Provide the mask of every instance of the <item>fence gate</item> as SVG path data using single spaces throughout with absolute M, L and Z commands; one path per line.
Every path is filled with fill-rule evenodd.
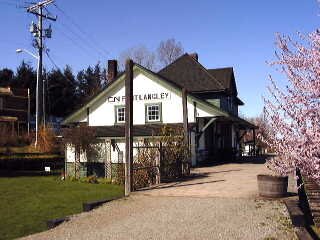
M 120 184 L 124 184 L 125 180 L 125 167 L 124 160 L 123 151 L 120 150 L 118 144 L 113 140 L 111 140 L 111 148 L 116 152 L 114 161 L 111 161 L 111 180 L 113 183 Z
M 158 146 L 152 146 L 145 145 L 141 146 L 135 146 L 133 150 L 136 150 L 133 161 L 133 190 L 136 190 L 156 184 L 160 184 L 160 150 Z
M 176 148 L 171 146 L 170 147 L 161 145 L 160 149 L 161 155 L 161 164 L 160 168 L 161 182 L 165 182 L 175 180 L 189 175 L 190 173 L 190 162 L 180 153 L 177 154 Z

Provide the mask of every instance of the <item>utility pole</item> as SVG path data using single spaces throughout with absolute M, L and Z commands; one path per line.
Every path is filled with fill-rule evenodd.
M 125 196 L 129 196 L 131 191 L 133 190 L 133 135 L 132 131 L 133 127 L 133 62 L 131 59 L 127 59 L 125 67 L 125 75 L 126 73 L 125 80 Z
M 43 79 L 42 75 L 43 67 L 43 51 L 44 47 L 43 42 L 44 37 L 51 38 L 51 26 L 47 29 L 43 29 L 43 19 L 47 19 L 52 21 L 56 21 L 57 17 L 53 17 L 48 15 L 43 14 L 43 8 L 55 2 L 52 0 L 45 0 L 32 5 L 27 8 L 27 12 L 36 15 L 38 18 L 38 23 L 37 25 L 33 23 L 31 25 L 30 32 L 37 38 L 36 45 L 38 49 L 38 62 L 37 73 L 36 96 L 36 133 L 35 146 L 37 146 L 38 138 L 39 125 L 41 124 L 45 125 L 45 95 Z

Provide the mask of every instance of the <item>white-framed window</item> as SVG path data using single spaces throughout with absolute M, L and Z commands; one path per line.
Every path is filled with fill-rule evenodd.
M 115 109 L 115 117 L 116 123 L 124 123 L 125 121 L 125 106 L 116 106 Z
M 158 122 L 162 121 L 162 114 L 161 103 L 155 103 L 153 104 L 146 104 L 146 122 Z

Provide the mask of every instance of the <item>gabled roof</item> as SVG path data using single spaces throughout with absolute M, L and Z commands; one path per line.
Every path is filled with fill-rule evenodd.
M 231 67 L 226 67 L 224 68 L 212 69 L 208 69 L 208 72 L 217 79 L 221 82 L 225 89 L 226 89 L 230 91 L 234 91 L 236 94 L 237 96 L 237 89 L 235 80 L 234 75 L 233 68 Z
M 214 76 L 208 72 L 206 68 L 205 68 L 197 61 L 193 57 L 186 53 L 180 57 L 175 61 L 169 65 L 158 72 L 159 75 L 176 83 L 181 86 L 185 87 L 189 92 L 210 91 L 222 91 L 226 89 L 222 83 Z
M 96 101 L 102 97 L 115 85 L 121 81 L 121 79 L 124 80 L 125 74 L 124 72 L 123 74 L 119 76 L 115 79 L 105 88 L 91 99 L 79 109 L 75 111 L 65 118 L 63 122 L 62 123 L 63 125 L 68 123 L 73 117 L 85 111 L 89 107 Z M 134 63 L 134 68 L 137 68 L 144 72 L 152 75 L 155 76 L 168 84 L 169 84 L 177 89 L 182 90 L 183 86 L 176 82 L 171 80 L 164 77 L 159 74 L 155 73 L 136 63 Z M 195 96 L 191 93 L 189 91 L 188 95 L 201 104 L 208 107 L 213 111 L 220 114 L 222 116 L 229 116 L 229 114 L 223 110 L 208 102 L 204 101 L 201 99 Z
M 231 67 L 225 67 L 227 68 L 209 69 L 208 68 L 208 72 L 217 79 L 221 82 L 224 87 L 224 88 L 228 89 L 230 86 L 231 81 L 233 74 L 233 68 Z

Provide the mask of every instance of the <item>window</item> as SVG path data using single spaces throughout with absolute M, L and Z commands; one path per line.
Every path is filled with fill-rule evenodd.
M 159 103 L 157 104 L 150 104 L 146 105 L 146 122 L 157 122 L 161 121 L 161 104 Z
M 116 123 L 124 123 L 125 121 L 125 107 L 123 106 L 117 106 L 116 105 L 115 110 Z

